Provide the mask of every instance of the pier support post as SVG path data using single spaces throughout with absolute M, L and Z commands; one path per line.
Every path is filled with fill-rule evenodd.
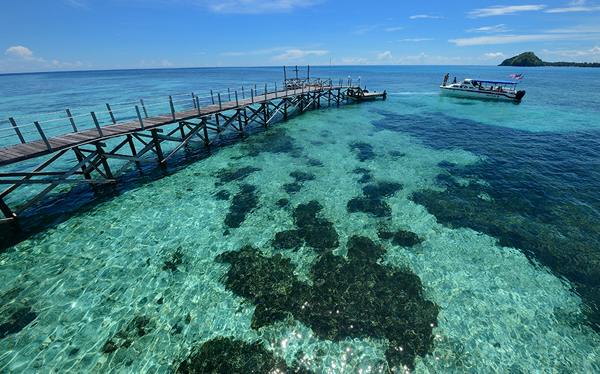
M 2 211 L 2 212 L 7 219 L 11 219 L 16 218 L 16 214 L 9 208 L 3 200 L 4 199 L 0 198 L 0 211 Z
M 146 118 L 148 118 L 148 114 L 144 103 L 143 100 L 144 99 L 140 99 L 141 104 Z
M 9 117 L 9 121 L 10 121 L 18 137 L 22 144 L 24 144 L 26 143 L 13 117 Z
M 113 123 L 114 124 L 118 123 L 117 122 L 110 107 L 109 103 L 106 103 L 106 106 L 107 108 Z
M 103 137 L 103 133 L 102 132 L 101 127 L 94 112 L 90 112 L 100 137 Z
M 155 149 L 158 157 L 158 161 L 161 162 L 164 160 L 163 152 L 162 151 L 158 137 L 158 132 L 156 129 L 152 129 L 154 130 L 151 130 L 153 140 Z
M 209 139 L 208 136 L 208 132 L 206 124 L 207 120 L 206 118 L 202 118 L 202 123 L 204 135 L 204 138 L 206 147 L 209 147 L 210 145 Z
M 169 99 L 170 105 L 172 116 L 173 121 L 176 121 L 175 110 L 173 102 L 171 95 L 169 95 Z
M 104 152 L 99 142 L 96 142 L 95 144 L 97 152 L 100 158 L 106 174 L 107 179 L 114 179 L 113 175 L 111 171 L 107 161 L 105 157 L 103 157 Z
M 52 152 L 53 152 L 53 150 L 50 145 L 40 125 L 36 120 L 34 123 L 41 137 L 48 149 L 49 150 Z
M 76 125 L 69 109 L 66 109 L 66 112 L 71 124 L 74 131 L 75 132 L 77 132 L 78 131 Z
M 78 147 L 74 147 L 73 150 L 79 163 L 81 163 L 82 164 L 81 169 L 87 179 L 92 179 L 90 174 L 87 169 L 85 163 L 83 163 L 83 161 L 85 158 L 81 153 L 81 152 Z
M 140 123 L 140 125 L 143 131 L 145 129 L 141 115 L 139 109 L 139 108 L 137 105 L 135 106 L 136 108 L 138 119 Z

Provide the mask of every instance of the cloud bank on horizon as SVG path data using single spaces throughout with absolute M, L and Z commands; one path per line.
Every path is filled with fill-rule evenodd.
M 90 0 L 63 0 L 50 4 L 42 0 L 32 0 L 26 3 L 13 1 L 4 6 L 5 20 L 0 26 L 0 48 L 6 52 L 0 58 L 0 73 L 64 70 L 220 66 L 263 66 L 289 64 L 334 65 L 347 64 L 498 64 L 504 59 L 526 51 L 533 51 L 543 59 L 582 62 L 600 61 L 600 28 L 597 21 L 600 11 L 600 0 L 551 1 L 523 3 L 507 1 L 483 7 L 479 2 L 458 0 L 450 4 L 439 0 L 415 4 L 388 3 L 383 6 L 370 6 L 357 0 L 108 0 L 101 2 Z

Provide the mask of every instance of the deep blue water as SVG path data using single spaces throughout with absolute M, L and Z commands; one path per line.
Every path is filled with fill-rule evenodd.
M 131 169 L 113 186 L 80 186 L 58 190 L 24 213 L 18 225 L 0 227 L 0 372 L 174 372 L 183 366 L 235 357 L 244 362 L 276 362 L 317 373 L 414 372 L 599 372 L 600 285 L 600 138 L 598 68 L 514 68 L 482 66 L 311 66 L 311 77 L 358 80 L 370 90 L 388 91 L 387 100 L 344 105 L 329 104 L 264 129 L 253 127 L 243 138 L 230 133 L 208 152 L 203 146 L 186 147 L 163 168 L 150 165 Z M 132 104 L 177 94 L 187 106 L 192 92 L 206 99 L 209 89 L 223 94 L 282 81 L 282 68 L 201 68 L 0 75 L 0 118 L 14 117 L 19 125 L 61 117 L 66 107 L 78 114 L 77 123 L 89 123 L 88 113 L 110 102 L 123 119 L 133 116 Z M 528 91 L 520 104 L 441 97 L 438 86 L 446 73 L 459 78 L 507 79 L 513 72 L 526 74 L 519 88 Z M 4 200 L 15 208 L 38 190 L 22 187 Z M 9 122 L 0 121 L 0 145 L 14 141 Z M 32 162 L 5 170 L 31 170 Z

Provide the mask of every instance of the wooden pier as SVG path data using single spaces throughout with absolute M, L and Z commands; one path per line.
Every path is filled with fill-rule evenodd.
M 15 143 L 0 149 L 0 168 L 27 161 L 44 160 L 29 171 L 0 172 L 0 184 L 9 185 L 0 195 L 0 209 L 5 218 L 0 218 L 0 224 L 17 219 L 19 215 L 61 184 L 94 183 L 113 183 L 134 163 L 150 162 L 164 163 L 186 144 L 200 142 L 209 148 L 226 131 L 232 131 L 242 134 L 248 125 L 255 123 L 267 127 L 276 117 L 285 119 L 293 112 L 303 112 L 324 102 L 340 104 L 344 101 L 356 102 L 377 97 L 385 97 L 385 93 L 368 93 L 360 88 L 360 79 L 354 86 L 349 78 L 347 82 L 340 80 L 334 84 L 331 79 L 297 79 L 287 79 L 277 87 L 277 83 L 245 89 L 215 93 L 210 90 L 210 96 L 198 96 L 193 93 L 182 100 L 175 100 L 170 95 L 168 101 L 152 104 L 168 110 L 158 115 L 148 115 L 150 107 L 140 99 L 139 105 L 129 106 L 122 122 L 115 119 L 115 106 L 106 105 L 106 110 L 89 112 L 85 119 L 93 125 L 84 128 L 76 123 L 76 119 L 81 123 L 81 116 L 75 116 L 67 109 L 64 118 L 53 119 L 55 126 L 49 131 L 36 121 L 19 126 L 13 118 L 9 118 L 10 126 L 0 127 L 0 141 L 11 136 Z M 13 210 L 5 202 L 5 198 L 21 186 L 32 184 L 48 185 L 43 190 L 24 204 Z M 69 151 L 74 152 L 77 161 L 72 164 L 68 170 L 47 170 Z M 176 147 L 165 154 L 161 142 L 176 142 Z M 118 170 L 112 170 L 109 164 L 110 159 L 123 160 Z M 34 133 L 38 139 L 26 141 L 24 135 Z M 110 124 L 100 125 L 101 119 L 110 120 Z M 108 140 L 112 142 L 112 147 L 107 145 Z M 56 133 L 66 129 L 65 133 Z M 184 107 L 181 111 L 175 108 Z

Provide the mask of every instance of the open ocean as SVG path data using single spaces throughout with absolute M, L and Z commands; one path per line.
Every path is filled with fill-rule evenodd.
M 62 187 L 23 213 L 18 225 L 0 226 L 0 374 L 9 373 L 265 373 L 600 373 L 600 68 L 515 68 L 488 66 L 311 66 L 310 77 L 357 79 L 371 91 L 388 91 L 387 99 L 357 104 L 327 105 L 276 122 L 266 130 L 254 124 L 242 138 L 231 132 L 208 152 L 202 145 L 185 147 L 164 166 L 132 167 L 115 185 Z M 22 123 L 44 113 L 210 90 L 282 82 L 282 67 L 97 71 L 0 75 L 0 129 L 9 126 L 8 116 Z M 525 74 L 518 88 L 528 91 L 520 103 L 441 97 L 439 87 L 446 72 L 452 77 L 508 80 L 510 74 Z M 4 201 L 16 208 L 39 187 L 22 187 Z M 1 168 L 0 172 L 26 169 L 29 163 Z

